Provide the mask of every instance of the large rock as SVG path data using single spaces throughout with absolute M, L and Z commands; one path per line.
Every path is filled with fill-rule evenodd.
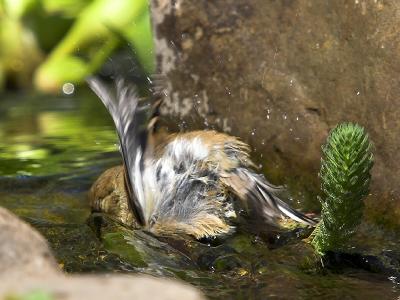
M 234 0 L 220 1 L 192 0 L 153 0 L 152 5 L 158 60 L 161 71 L 166 74 L 169 96 L 163 109 L 164 114 L 182 118 L 184 125 L 191 127 L 216 127 L 244 139 L 256 149 L 256 155 L 273 177 L 282 183 L 289 179 L 302 181 L 301 190 L 318 190 L 317 174 L 320 162 L 320 147 L 329 132 L 338 122 L 347 121 L 357 122 L 366 127 L 375 145 L 375 166 L 373 172 L 373 195 L 369 201 L 369 214 L 377 221 L 399 223 L 400 209 L 398 203 L 400 170 L 397 163 L 400 159 L 398 148 L 400 141 L 400 97 L 400 37 L 397 33 L 400 25 L 400 2 L 395 0 L 315 1 Z
M 61 273 L 46 241 L 40 234 L 29 225 L 19 219 L 5 209 L 0 207 L 0 299 L 24 299 L 39 293 L 46 299 L 78 300 L 83 299 L 91 300 L 126 299 L 160 299 L 164 300 L 181 299 L 205 299 L 199 291 L 192 287 L 176 281 L 146 276 L 112 275 L 80 276 L 66 276 Z
M 50 277 L 44 280 L 40 280 L 33 278 L 30 280 L 14 281 L 4 280 L 0 286 L 0 295 L 19 295 L 23 296 L 40 291 L 56 300 L 79 300 L 83 299 L 88 300 L 102 300 L 117 299 L 122 300 L 141 299 L 174 300 L 179 299 L 198 300 L 205 299 L 200 292 L 194 288 L 175 281 L 145 276 L 111 275 L 83 276 L 73 276 L 67 277 L 62 275 Z
M 58 267 L 49 247 L 45 239 L 35 230 L 30 226 L 5 209 L 0 206 L 0 282 L 4 283 L 5 278 L 19 283 L 21 278 L 31 278 L 51 276 L 58 272 Z

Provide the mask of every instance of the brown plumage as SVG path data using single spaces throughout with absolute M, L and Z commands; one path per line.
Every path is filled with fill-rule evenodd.
M 131 227 L 141 227 L 156 234 L 187 234 L 199 239 L 205 237 L 212 237 L 229 234 L 234 231 L 239 209 L 247 211 L 251 216 L 267 224 L 276 225 L 279 218 L 285 216 L 308 225 L 315 225 L 313 220 L 296 211 L 275 195 L 280 188 L 272 185 L 261 175 L 254 172 L 254 165 L 249 156 L 249 146 L 235 137 L 213 131 L 196 131 L 172 134 L 157 134 L 155 129 L 158 116 L 158 108 L 161 102 L 158 93 L 156 99 L 141 100 L 136 95 L 134 88 L 128 85 L 122 80 L 118 80 L 114 92 L 97 79 L 89 79 L 88 83 L 108 109 L 115 123 L 120 141 L 120 146 L 124 165 L 105 172 L 96 182 L 89 193 L 93 209 L 110 214 L 119 221 Z

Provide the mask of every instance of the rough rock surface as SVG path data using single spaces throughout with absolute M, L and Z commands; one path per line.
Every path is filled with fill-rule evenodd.
M 0 207 L 0 299 L 27 299 L 30 294 L 40 292 L 48 299 L 78 300 L 83 299 L 92 300 L 127 299 L 204 299 L 201 293 L 192 287 L 175 281 L 147 276 L 111 275 L 75 276 L 66 276 L 61 273 L 46 241 L 38 232 L 5 209 Z
M 317 174 L 320 162 L 320 147 L 329 132 L 338 122 L 347 121 L 357 122 L 366 127 L 375 145 L 375 161 L 372 194 L 368 202 L 368 214 L 375 220 L 390 226 L 399 226 L 400 207 L 398 203 L 400 170 L 397 163 L 400 159 L 399 145 L 400 83 L 400 37 L 397 33 L 400 25 L 400 2 L 395 0 L 313 1 L 235 0 L 219 1 L 191 0 L 181 1 L 153 0 L 152 5 L 158 60 L 161 71 L 166 74 L 169 96 L 163 108 L 164 114 L 181 118 L 183 126 L 194 128 L 215 127 L 242 138 L 256 149 L 259 160 L 273 177 L 283 184 L 288 178 L 302 183 L 300 190 L 318 189 Z
M 3 282 L 3 277 L 19 282 L 18 278 L 22 276 L 27 277 L 47 276 L 58 272 L 58 268 L 56 262 L 46 241 L 39 233 L 30 226 L 5 209 L 0 207 L 0 282 Z

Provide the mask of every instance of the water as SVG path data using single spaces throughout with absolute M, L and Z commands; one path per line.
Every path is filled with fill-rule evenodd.
M 101 103 L 88 91 L 82 90 L 71 96 L 54 97 L 15 95 L 5 95 L 0 102 L 0 205 L 9 209 L 33 225 L 48 239 L 60 265 L 67 272 L 73 273 L 102 272 L 118 272 L 141 273 L 177 278 L 191 283 L 201 288 L 210 299 L 257 299 L 264 298 L 287 299 L 291 298 L 302 299 L 316 298 L 321 299 L 396 299 L 399 295 L 395 275 L 391 271 L 374 273 L 359 267 L 346 264 L 335 269 L 318 269 L 312 249 L 293 233 L 284 234 L 268 242 L 249 234 L 239 233 L 224 241 L 214 241 L 211 245 L 190 240 L 168 239 L 157 238 L 141 231 L 129 231 L 100 216 L 91 216 L 85 193 L 100 173 L 109 167 L 119 164 L 120 160 L 116 144 L 117 140 L 111 120 Z M 358 238 L 370 253 L 375 248 L 377 256 L 383 249 L 396 252 L 397 239 L 376 228 L 365 227 Z

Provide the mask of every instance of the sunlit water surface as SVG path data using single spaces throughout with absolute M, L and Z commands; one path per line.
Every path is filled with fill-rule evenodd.
M 347 266 L 338 270 L 317 270 L 311 248 L 299 239 L 288 243 L 282 242 L 267 243 L 252 235 L 239 233 L 217 245 L 209 245 L 192 241 L 158 239 L 144 232 L 134 232 L 128 231 L 104 219 L 101 230 L 97 227 L 99 218 L 90 217 L 90 210 L 86 197 L 87 190 L 100 173 L 109 167 L 120 163 L 116 137 L 110 118 L 98 100 L 87 91 L 79 91 L 78 95 L 53 97 L 16 95 L 2 95 L 0 102 L 0 205 L 9 209 L 33 225 L 48 239 L 61 267 L 67 272 L 121 272 L 144 273 L 181 279 L 200 287 L 209 298 L 222 299 L 311 299 L 396 299 L 400 296 L 394 275 L 373 273 L 360 268 Z M 378 231 L 372 238 L 380 246 L 382 237 Z M 396 242 L 384 240 L 391 247 L 395 247 Z

